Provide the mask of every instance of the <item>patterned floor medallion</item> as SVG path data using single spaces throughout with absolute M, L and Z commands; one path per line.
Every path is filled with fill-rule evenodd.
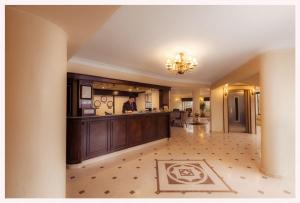
M 157 193 L 164 192 L 234 192 L 214 170 L 205 160 L 156 160 L 157 180 Z

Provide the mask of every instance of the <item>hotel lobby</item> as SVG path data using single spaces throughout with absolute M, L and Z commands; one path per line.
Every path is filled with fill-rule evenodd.
M 296 174 L 295 102 L 296 47 L 295 5 L 267 5 L 5 5 L 5 186 L 4 199 L 21 198 L 181 198 L 283 198 L 296 200 Z

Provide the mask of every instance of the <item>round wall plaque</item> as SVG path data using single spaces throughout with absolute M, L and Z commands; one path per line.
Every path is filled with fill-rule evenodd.
M 100 100 L 95 100 L 94 103 L 95 108 L 100 108 L 101 104 Z
M 107 104 L 108 109 L 111 109 L 113 106 L 113 101 L 108 101 Z
M 101 96 L 101 102 L 106 103 L 107 99 L 107 96 Z

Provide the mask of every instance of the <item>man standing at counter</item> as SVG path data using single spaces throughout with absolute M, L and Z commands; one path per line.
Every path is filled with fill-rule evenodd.
M 129 100 L 123 104 L 122 113 L 133 112 L 133 111 L 137 111 L 137 107 L 135 101 L 135 97 L 133 96 L 129 96 Z

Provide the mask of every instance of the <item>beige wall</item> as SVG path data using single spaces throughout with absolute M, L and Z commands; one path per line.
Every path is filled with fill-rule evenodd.
M 152 108 L 160 109 L 159 108 L 159 91 L 157 90 L 152 90 Z
M 170 110 L 177 109 L 182 110 L 182 102 L 180 97 L 178 96 L 170 95 Z
M 170 110 L 173 110 L 174 108 L 182 110 L 182 103 L 181 99 L 184 98 L 192 98 L 193 100 L 194 101 L 196 99 L 198 100 L 198 104 L 195 105 L 198 106 L 198 113 L 200 109 L 200 97 L 210 97 L 210 92 L 209 88 L 191 88 L 177 89 L 173 88 L 175 89 L 171 89 L 170 94 Z M 196 92 L 197 94 L 195 95 L 194 93 Z M 195 103 L 193 101 L 193 104 Z
M 192 90 L 188 91 L 185 92 L 187 93 L 182 92 L 178 92 L 171 90 L 170 93 L 170 110 L 173 110 L 174 108 L 178 109 L 183 110 L 182 107 L 182 103 L 181 98 L 192 98 Z
M 113 108 L 108 108 L 107 103 L 109 102 L 113 102 L 113 96 L 103 95 L 94 95 L 93 98 L 93 105 L 95 108 L 94 104 L 96 100 L 100 101 L 100 107 L 98 108 L 96 108 L 96 115 L 105 115 L 105 112 L 110 113 L 112 114 L 113 112 Z M 108 99 L 104 102 L 102 102 L 101 99 L 102 96 L 106 97 Z M 117 106 L 119 106 L 119 100 L 114 102 L 118 104 Z M 127 99 L 128 101 L 128 96 Z
M 211 112 L 213 118 L 211 125 L 213 131 L 220 132 L 224 129 L 227 133 L 227 125 L 223 125 L 227 123 L 227 110 L 228 109 L 224 108 L 224 116 L 223 114 L 223 95 L 220 93 L 223 92 L 223 86 L 226 84 L 245 84 L 259 86 L 260 84 L 260 78 L 259 76 L 262 62 L 264 59 L 265 54 L 260 54 L 247 62 L 218 81 L 212 84 L 212 96 L 211 101 L 212 99 Z M 254 107 L 254 98 L 251 98 L 252 103 L 252 107 Z M 255 122 L 253 118 L 252 123 L 255 127 Z M 256 132 L 253 128 L 251 132 Z M 224 105 L 226 104 L 226 100 L 224 100 Z M 250 113 L 253 115 L 254 110 Z M 223 122 L 223 116 L 225 120 Z M 219 111 L 222 110 L 222 112 Z
M 115 96 L 115 114 L 122 114 L 122 112 L 123 104 L 128 101 L 129 97 L 127 96 Z M 136 99 L 137 110 L 140 111 L 145 111 L 145 93 L 140 93 Z M 151 91 L 152 95 L 152 108 L 160 109 L 159 108 L 159 91 L 155 89 L 154 89 Z M 99 115 L 103 115 L 106 113 L 104 112 L 113 113 L 113 109 L 108 109 L 107 105 L 106 104 L 101 102 L 101 105 L 99 109 L 96 109 L 96 114 Z M 93 103 L 96 99 L 97 100 L 101 101 L 101 95 L 95 95 L 93 98 Z M 113 101 L 113 97 L 111 96 L 107 96 L 107 101 Z
M 137 109 L 139 111 L 145 111 L 145 93 L 141 93 L 136 99 Z M 152 89 L 151 93 L 152 95 L 152 108 L 160 109 L 159 108 L 159 90 L 155 89 Z
M 125 96 L 119 96 L 115 97 L 115 113 L 118 114 L 122 114 L 123 106 L 124 103 L 128 101 L 129 97 Z
M 211 106 L 212 120 L 212 131 L 221 132 L 223 128 L 227 133 L 227 110 L 228 109 L 224 108 L 224 116 L 223 113 L 223 95 L 220 93 L 223 92 L 223 87 L 226 83 L 231 84 L 244 84 L 255 85 L 259 86 L 261 78 L 260 75 L 261 68 L 262 68 L 267 56 L 272 53 L 283 52 L 287 52 L 292 53 L 288 50 L 274 50 L 257 56 L 229 74 L 212 85 L 212 99 L 211 97 L 212 102 Z M 251 113 L 253 119 L 256 112 L 252 109 L 255 109 L 255 100 L 254 95 L 251 99 Z M 256 120 L 252 119 L 252 132 L 255 132 L 254 125 L 255 127 L 255 121 Z M 224 106 L 227 106 L 226 100 L 224 100 Z M 252 86 L 243 86 L 247 88 L 252 88 Z M 223 115 L 225 120 L 223 122 Z
M 6 68 L 5 79 L 6 93 L 5 97 L 6 107 L 5 123 L 6 127 L 5 138 L 5 187 L 6 197 L 65 197 L 66 169 L 66 83 L 67 49 L 67 36 L 59 27 L 40 18 L 11 8 L 6 8 Z
M 295 82 L 294 78 L 295 70 L 295 49 L 283 49 L 281 50 L 274 50 L 260 55 L 256 57 L 213 85 L 211 96 L 212 131 L 218 132 L 222 132 L 223 127 L 223 85 L 226 83 L 250 83 L 255 84 L 259 81 L 261 95 L 262 131 L 261 147 L 262 171 L 267 174 L 273 176 L 281 176 L 294 177 L 294 162 L 295 154 L 294 143 L 295 137 L 294 126 L 295 128 L 294 113 L 295 109 L 294 98 Z M 254 96 L 251 101 L 254 103 Z M 253 110 L 251 115 L 254 116 Z M 250 108 L 254 109 L 254 105 Z
M 227 83 L 232 84 L 232 83 L 249 82 L 253 83 L 253 85 L 257 85 L 259 78 L 258 74 L 259 74 L 261 59 L 262 61 L 262 55 L 259 55 L 257 56 L 241 66 L 230 73 L 224 77 L 213 84 L 212 83 L 212 88 L 214 88 L 218 87 Z

